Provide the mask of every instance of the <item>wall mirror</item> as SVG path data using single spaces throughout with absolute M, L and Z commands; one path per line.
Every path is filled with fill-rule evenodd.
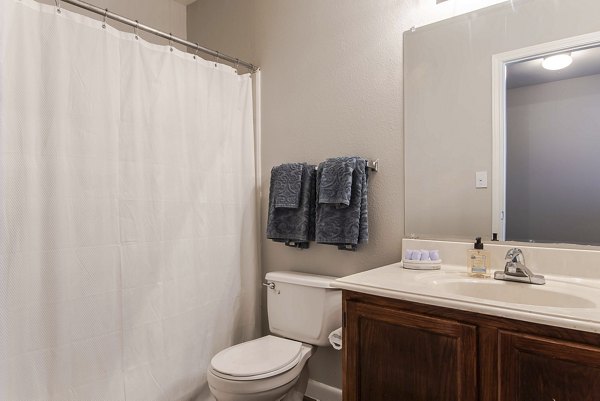
M 424 238 L 449 239 L 470 239 L 479 235 L 489 240 L 494 232 L 507 240 L 570 244 L 600 244 L 600 179 L 596 179 L 600 156 L 599 93 L 591 82 L 600 77 L 597 63 L 583 75 L 567 78 L 565 71 L 554 73 L 554 83 L 533 77 L 530 68 L 548 55 L 571 52 L 572 67 L 581 56 L 577 51 L 596 52 L 600 28 L 600 2 L 589 0 L 576 1 L 514 0 L 405 32 L 404 37 L 405 182 L 405 233 Z M 547 87 L 559 87 L 569 81 L 579 83 L 582 92 L 578 94 L 572 89 L 554 89 L 554 101 Z M 539 144 L 523 133 L 532 131 L 535 125 Z M 560 116 L 556 111 L 566 112 L 570 109 L 578 114 Z M 541 88 L 536 95 L 525 93 L 536 86 Z

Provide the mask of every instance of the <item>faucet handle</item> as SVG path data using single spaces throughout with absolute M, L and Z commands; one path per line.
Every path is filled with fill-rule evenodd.
M 517 248 L 511 248 L 507 253 L 505 257 L 506 262 L 520 263 L 524 265 L 525 265 L 525 258 L 523 253 L 521 249 Z
M 506 262 L 504 272 L 496 271 L 493 278 L 500 280 L 523 282 L 525 282 L 538 285 L 545 284 L 545 276 L 533 274 L 531 270 L 525 265 L 525 259 L 522 250 L 518 248 L 512 248 L 506 253 L 505 262 Z

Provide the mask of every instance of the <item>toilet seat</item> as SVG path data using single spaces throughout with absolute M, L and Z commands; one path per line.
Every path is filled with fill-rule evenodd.
M 274 336 L 268 335 L 258 339 L 250 341 L 225 349 L 213 357 L 211 361 L 211 366 L 213 374 L 224 379 L 239 381 L 247 381 L 263 379 L 279 375 L 295 367 L 303 357 L 301 342 Z
M 271 401 L 280 398 L 288 392 L 290 388 L 296 384 L 303 370 L 307 368 L 307 362 L 314 352 L 315 347 L 311 345 L 303 343 L 301 349 L 301 357 L 298 363 L 290 369 L 282 373 L 267 378 L 250 380 L 240 380 L 232 377 L 232 379 L 224 378 L 211 367 L 207 371 L 207 380 L 212 394 L 220 401 Z

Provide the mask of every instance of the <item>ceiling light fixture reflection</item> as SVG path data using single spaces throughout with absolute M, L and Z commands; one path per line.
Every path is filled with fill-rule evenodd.
M 568 67 L 572 62 L 572 58 L 570 54 L 557 54 L 559 55 L 554 55 L 543 59 L 542 64 L 543 68 L 550 70 L 558 70 Z

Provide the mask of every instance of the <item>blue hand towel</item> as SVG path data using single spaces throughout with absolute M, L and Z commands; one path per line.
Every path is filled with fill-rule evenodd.
M 344 250 L 356 250 L 358 244 L 368 242 L 368 173 L 366 160 L 358 157 L 353 157 L 355 162 L 351 177 L 351 187 L 349 203 L 346 207 L 340 207 L 340 198 L 335 196 L 330 197 L 325 196 L 323 201 L 319 195 L 316 210 L 316 242 L 321 243 L 335 245 Z M 337 181 L 342 188 L 347 182 L 348 165 L 352 165 L 346 158 L 328 159 L 320 164 L 317 174 L 317 194 L 321 194 L 322 177 L 325 173 L 325 167 L 330 163 L 338 162 L 344 166 L 329 171 L 339 171 L 339 177 Z M 331 188 L 335 187 L 335 182 L 328 181 L 327 185 Z M 334 180 L 331 175 L 327 180 Z M 333 191 L 338 194 L 344 192 Z M 330 203 L 325 201 L 335 201 Z
M 315 241 L 315 212 L 316 196 L 315 189 L 316 175 L 315 166 L 302 163 L 300 193 L 298 207 L 294 208 L 290 207 L 276 207 L 275 197 L 276 193 L 275 188 L 278 184 L 275 182 L 279 179 L 279 174 L 273 174 L 274 168 L 272 172 L 270 186 L 267 231 L 267 238 L 271 239 L 276 242 L 282 242 L 289 246 L 305 249 L 309 247 L 309 241 Z
M 274 207 L 279 208 L 299 208 L 303 169 L 307 164 L 297 163 L 290 163 L 288 164 L 283 164 L 272 168 L 271 175 L 273 188 L 272 188 Z

